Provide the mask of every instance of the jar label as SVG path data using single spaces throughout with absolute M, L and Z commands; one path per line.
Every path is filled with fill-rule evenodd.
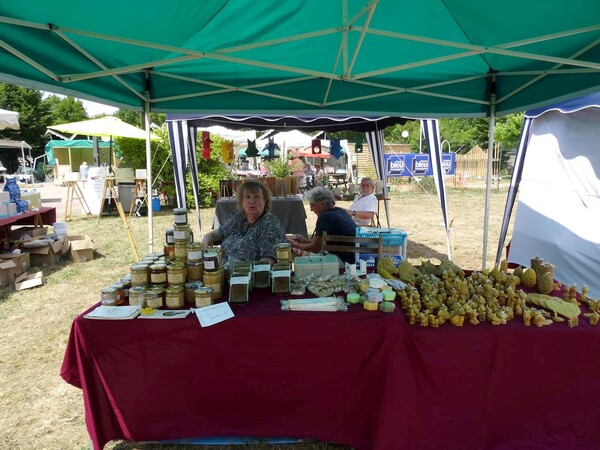
M 168 276 L 168 284 L 173 285 L 181 285 L 185 283 L 185 278 L 183 274 L 184 273 L 173 274 L 169 273 Z
M 167 244 L 174 244 L 174 239 L 175 239 L 173 234 L 170 234 L 166 236 L 166 240 Z
M 202 259 L 202 252 L 201 250 L 199 251 L 188 251 L 188 259 L 191 260 L 198 260 Z
M 212 303 L 212 296 L 209 292 L 207 295 L 203 295 L 202 297 L 198 296 L 195 297 L 195 305 L 198 309 L 199 308 L 206 306 L 210 306 Z
M 167 281 L 167 277 L 166 272 L 162 272 L 162 273 L 151 274 L 151 283 L 154 284 L 165 284 Z
M 187 215 L 185 214 L 178 214 L 174 215 L 174 223 L 179 225 L 183 225 L 187 224 Z
M 204 269 L 207 270 L 215 270 L 216 268 L 216 261 L 208 259 L 204 261 Z
M 186 240 L 187 238 L 185 231 L 174 231 L 174 237 L 175 239 Z
M 172 308 L 177 308 L 183 306 L 183 293 L 179 294 L 166 295 L 166 306 Z

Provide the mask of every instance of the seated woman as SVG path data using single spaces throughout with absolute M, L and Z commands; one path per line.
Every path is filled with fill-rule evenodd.
M 292 248 L 315 253 L 320 252 L 323 232 L 334 235 L 347 236 L 356 236 L 356 228 L 354 223 L 344 209 L 335 206 L 335 199 L 332 193 L 329 189 L 322 187 L 316 187 L 306 193 L 306 195 L 312 211 L 317 215 L 317 220 L 313 236 L 310 240 L 298 235 L 288 238 Z M 334 253 L 344 262 L 355 263 L 355 255 L 351 253 Z
M 239 260 L 267 262 L 271 263 L 276 261 L 276 245 L 284 241 L 284 232 L 278 218 L 270 212 L 271 204 L 271 193 L 265 184 L 254 181 L 248 181 L 241 184 L 237 191 L 239 212 L 217 229 L 205 234 L 202 244 L 205 249 L 215 242 L 222 241 L 221 247 L 224 260 L 227 265 Z
M 377 210 L 377 199 L 374 193 L 375 183 L 369 178 L 366 177 L 361 179 L 360 189 L 361 193 L 357 196 L 352 204 L 348 209 L 347 213 L 352 219 L 357 226 L 366 226 L 370 225 L 375 213 Z

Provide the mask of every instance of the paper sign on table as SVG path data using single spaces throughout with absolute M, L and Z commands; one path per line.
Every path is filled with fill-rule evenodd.
M 234 317 L 233 311 L 231 309 L 228 303 L 225 302 L 200 308 L 193 309 L 202 327 L 207 327 L 218 323 Z

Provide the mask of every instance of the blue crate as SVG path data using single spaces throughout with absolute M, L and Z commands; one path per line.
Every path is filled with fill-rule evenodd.
M 375 267 L 376 257 L 377 259 L 377 254 L 358 254 L 359 260 L 362 260 L 366 262 L 367 268 L 371 268 Z M 392 254 L 384 254 L 383 257 L 389 257 L 394 261 L 394 265 L 398 266 L 403 260 L 402 255 Z
M 382 234 L 382 244 L 385 246 L 403 246 L 407 237 L 407 233 L 403 229 L 397 228 L 389 228 L 367 227 L 357 227 L 356 236 L 359 237 L 378 237 L 379 234 Z

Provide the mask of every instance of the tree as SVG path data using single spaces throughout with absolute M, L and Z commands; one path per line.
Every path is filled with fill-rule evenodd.
M 52 125 L 56 125 L 87 120 L 89 117 L 81 101 L 71 97 L 62 98 L 55 95 L 51 95 L 44 99 L 43 102 L 48 105 L 51 115 Z
M 44 135 L 48 126 L 51 125 L 52 117 L 50 110 L 49 105 L 43 101 L 41 92 L 31 89 L 4 83 L 0 83 L 0 108 L 19 112 L 19 116 L 20 130 L 4 130 L 0 131 L 0 137 L 20 141 L 24 141 L 39 152 L 44 149 L 46 142 Z

